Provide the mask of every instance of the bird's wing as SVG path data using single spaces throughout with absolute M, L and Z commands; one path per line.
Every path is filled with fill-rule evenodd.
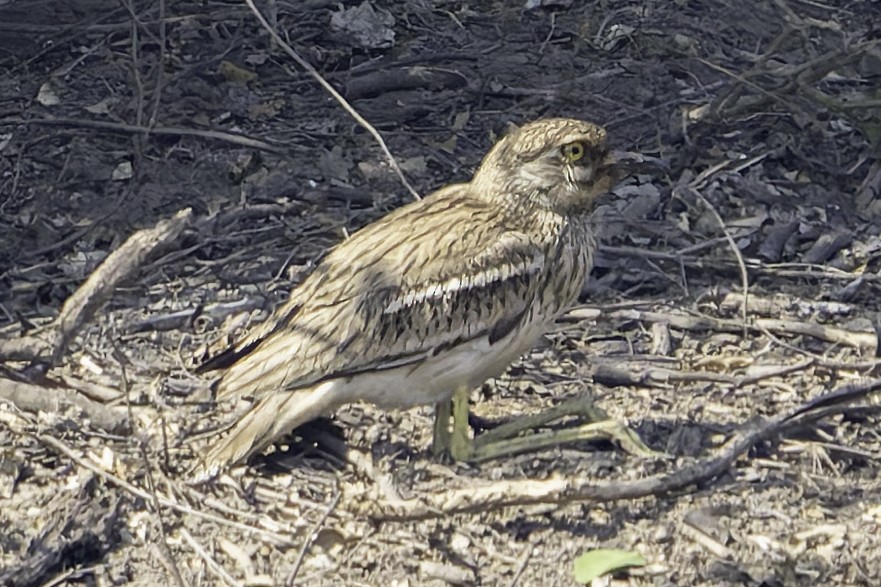
M 267 322 L 215 360 L 214 366 L 228 366 L 218 385 L 218 396 L 260 397 L 275 390 L 302 387 L 325 379 L 396 367 L 419 361 L 450 347 L 482 336 L 496 341 L 517 326 L 533 301 L 549 256 L 556 255 L 554 229 L 527 236 L 524 230 L 505 225 L 497 211 L 467 195 L 467 188 L 452 185 L 443 193 L 406 206 L 361 230 L 335 248 Z

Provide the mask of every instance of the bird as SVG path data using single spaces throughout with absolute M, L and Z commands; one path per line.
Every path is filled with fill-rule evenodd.
M 300 425 L 352 402 L 369 402 L 387 410 L 435 404 L 434 452 L 449 453 L 457 460 L 468 460 L 475 442 L 468 438 L 468 392 L 501 373 L 516 359 L 531 349 L 578 296 L 592 265 L 597 243 L 589 218 L 597 198 L 610 190 L 627 169 L 627 157 L 608 150 L 606 130 L 595 123 L 569 118 L 542 118 L 509 131 L 489 150 L 469 182 L 447 185 L 368 224 L 332 248 L 266 321 L 255 325 L 238 340 L 200 365 L 199 372 L 221 370 L 213 386 L 217 401 L 245 399 L 247 407 L 224 436 L 220 433 L 190 472 L 200 482 L 260 451 Z

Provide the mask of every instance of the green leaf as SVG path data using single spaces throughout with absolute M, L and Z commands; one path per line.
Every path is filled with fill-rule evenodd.
M 630 551 L 615 549 L 596 549 L 579 556 L 574 562 L 573 572 L 575 580 L 579 583 L 586 584 L 598 577 L 608 573 L 631 567 L 644 566 L 647 562 L 640 554 Z

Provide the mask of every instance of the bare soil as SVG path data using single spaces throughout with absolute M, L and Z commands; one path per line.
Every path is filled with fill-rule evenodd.
M 0 585 L 574 585 L 573 561 L 595 548 L 619 548 L 642 553 L 647 565 L 595 581 L 594 585 L 880 585 L 881 570 L 881 445 L 878 407 L 869 395 L 877 371 L 881 203 L 881 55 L 879 2 L 664 0 L 501 2 L 373 1 L 352 18 L 354 4 L 314 0 L 276 3 L 272 19 L 285 39 L 378 130 L 419 193 L 468 177 L 505 126 L 551 115 L 589 119 L 607 126 L 614 145 L 670 160 L 668 178 L 634 177 L 614 191 L 597 213 L 605 244 L 581 302 L 544 344 L 472 395 L 478 429 L 581 396 L 628 425 L 663 458 L 632 456 L 611 442 L 580 442 L 473 466 L 446 463 L 430 454 L 431 409 L 392 413 L 357 404 L 315 424 L 212 484 L 190 487 L 184 474 L 224 416 L 211 402 L 209 379 L 192 373 L 206 346 L 267 315 L 332 244 L 411 198 L 373 138 L 271 38 L 246 4 L 237 2 L 45 1 L 0 1 L 0 519 Z M 687 478 L 744 432 L 778 418 L 781 424 L 736 450 L 724 466 L 688 481 L 625 495 L 626 483 Z M 853 383 L 868 385 L 838 406 L 804 404 Z M 535 496 L 561 480 L 579 480 L 581 493 L 569 489 Z M 800 405 L 815 417 L 786 419 Z

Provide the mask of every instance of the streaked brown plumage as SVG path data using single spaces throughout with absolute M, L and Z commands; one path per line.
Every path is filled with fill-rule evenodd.
M 448 400 L 457 388 L 474 388 L 500 372 L 530 348 L 577 296 L 592 263 L 595 241 L 586 221 L 594 199 L 612 186 L 614 166 L 605 148 L 606 131 L 590 123 L 568 119 L 545 119 L 528 124 L 500 140 L 485 158 L 471 182 L 447 186 L 372 223 L 335 247 L 266 322 L 257 326 L 239 342 L 205 364 L 205 368 L 225 368 L 216 386 L 218 400 L 247 399 L 254 403 L 225 436 L 215 442 L 195 471 L 201 479 L 259 450 L 302 423 L 353 401 L 367 401 L 388 408 L 433 404 Z

